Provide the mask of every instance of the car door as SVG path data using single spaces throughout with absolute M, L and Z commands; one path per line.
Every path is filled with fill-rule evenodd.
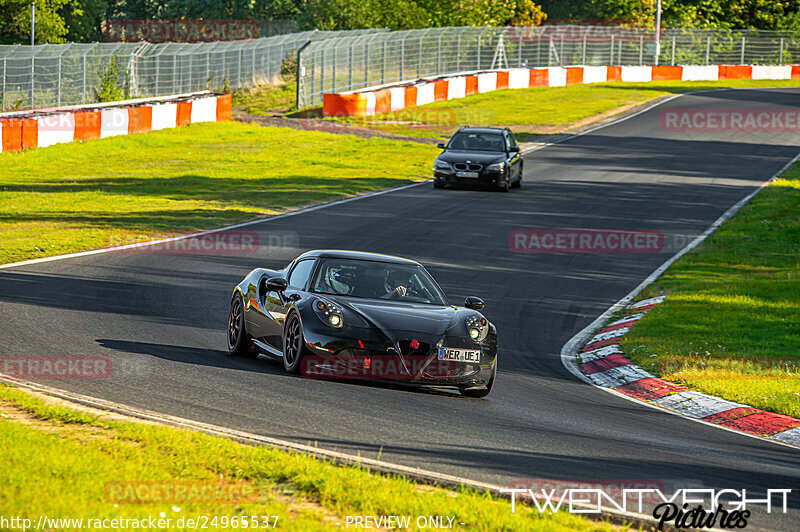
M 506 132 L 505 136 L 506 142 L 506 147 L 508 158 L 508 163 L 511 169 L 510 176 L 513 182 L 521 178 L 522 159 L 520 154 L 518 145 L 512 133 Z
M 316 260 L 313 258 L 301 260 L 292 265 L 288 271 L 287 278 L 287 288 L 282 295 L 274 291 L 267 292 L 265 304 L 267 311 L 272 318 L 265 339 L 272 347 L 282 351 L 283 347 L 283 330 L 286 317 L 295 298 L 306 289 L 310 275 L 313 271 Z

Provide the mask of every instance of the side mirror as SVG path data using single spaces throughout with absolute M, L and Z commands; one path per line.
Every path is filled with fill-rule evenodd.
M 279 277 L 274 277 L 267 280 L 266 286 L 269 291 L 274 291 L 280 293 L 286 290 L 288 284 L 286 279 Z
M 437 146 L 437 148 L 441 149 L 445 149 L 445 144 L 443 143 L 438 143 Z
M 509 150 L 507 150 L 511 153 L 517 153 L 520 151 L 519 146 L 512 146 L 514 147 L 509 147 Z
M 474 310 L 479 311 L 483 309 L 485 305 L 483 300 L 477 297 L 472 296 L 465 298 L 465 307 Z

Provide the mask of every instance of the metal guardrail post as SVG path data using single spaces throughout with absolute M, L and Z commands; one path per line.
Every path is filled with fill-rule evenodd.
M 310 39 L 304 43 L 297 51 L 296 56 L 296 109 L 298 110 L 302 109 L 302 90 L 301 92 L 302 84 L 302 79 L 305 73 L 302 61 L 302 53 L 311 43 Z
M 613 65 L 614 63 L 613 59 L 614 51 L 614 41 L 615 37 L 612 33 L 611 37 L 610 46 L 610 54 L 609 65 Z
M 711 37 L 710 34 L 707 38 L 706 50 L 705 63 L 706 66 L 709 65 L 710 55 L 711 41 Z
M 743 34 L 741 41 L 741 53 L 740 64 L 745 64 L 745 46 L 746 38 Z
M 676 41 L 676 37 L 674 34 L 672 38 L 671 59 L 671 65 L 675 66 L 675 57 Z

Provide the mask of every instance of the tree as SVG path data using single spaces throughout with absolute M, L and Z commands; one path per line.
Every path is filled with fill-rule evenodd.
M 0 43 L 11 44 L 18 43 L 22 44 L 30 42 L 31 4 L 30 0 L 0 0 Z M 64 43 L 67 28 L 63 19 L 59 14 L 59 9 L 69 0 L 37 0 L 36 7 L 36 43 Z
M 109 0 L 73 0 L 62 7 L 59 12 L 63 19 L 68 30 L 66 37 L 68 41 L 77 42 L 88 42 L 101 40 L 102 36 L 102 23 L 110 6 Z

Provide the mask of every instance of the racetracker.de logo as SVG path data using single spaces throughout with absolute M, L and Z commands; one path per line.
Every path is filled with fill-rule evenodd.
M 105 485 L 104 493 L 107 501 L 116 504 L 210 504 L 250 502 L 256 499 L 258 492 L 252 484 L 245 482 L 210 482 L 174 480 L 170 481 L 130 481 L 110 482 Z
M 457 376 L 465 364 L 444 360 L 424 355 L 406 355 L 402 357 L 394 355 L 376 355 L 324 357 L 309 354 L 302 359 L 301 374 L 306 377 L 317 379 L 348 380 L 374 379 L 381 380 L 413 380 L 421 378 L 447 378 Z
M 658 230 L 600 230 L 578 229 L 521 229 L 511 231 L 509 235 L 509 250 L 514 253 L 596 253 L 600 254 L 613 253 L 658 253 L 664 248 L 664 235 Z
M 112 366 L 111 359 L 106 356 L 99 355 L 95 356 L 0 356 L 0 372 L 10 377 L 25 379 L 105 379 L 110 377 Z
M 783 108 L 728 108 L 700 109 L 681 108 L 661 110 L 660 123 L 662 131 L 711 132 L 729 132 L 733 131 L 754 132 L 800 132 L 800 110 L 791 110 Z
M 173 238 L 152 242 L 144 242 L 125 245 L 113 250 L 114 253 L 131 254 L 203 254 L 222 255 L 253 254 L 259 251 L 260 238 L 258 233 L 251 231 L 225 231 L 221 232 Z M 270 238 L 266 245 L 273 247 L 286 247 L 286 239 L 279 236 L 274 240 Z M 288 243 L 293 244 L 295 239 Z

